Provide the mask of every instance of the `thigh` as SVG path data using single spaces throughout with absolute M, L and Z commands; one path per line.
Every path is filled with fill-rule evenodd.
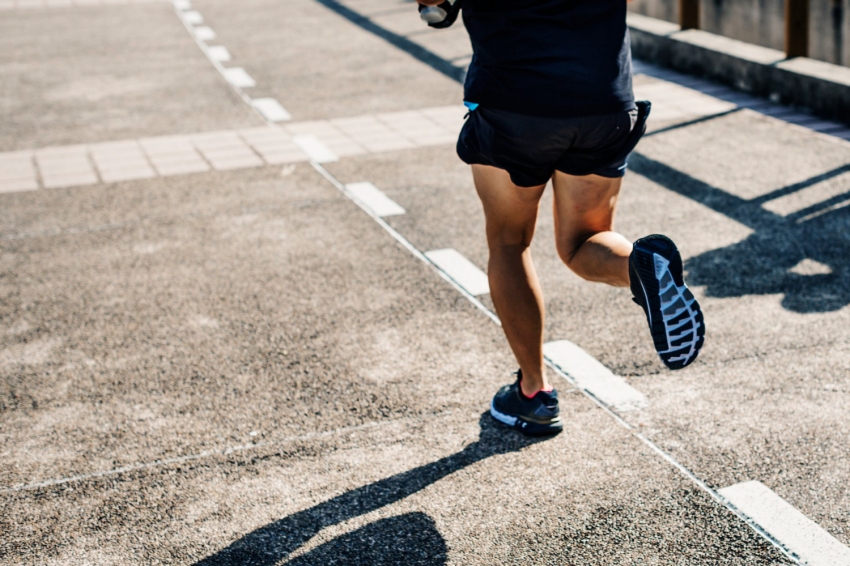
M 507 171 L 487 165 L 473 164 L 472 169 L 474 182 L 485 213 L 488 243 L 499 245 L 529 245 L 533 236 L 539 207 L 539 202 L 546 184 L 530 187 L 521 187 L 513 183 Z
M 622 181 L 622 177 L 612 178 L 596 175 L 574 176 L 558 171 L 553 176 L 555 229 L 558 248 L 562 255 L 572 256 L 576 249 L 588 238 L 597 233 L 613 230 L 616 207 Z

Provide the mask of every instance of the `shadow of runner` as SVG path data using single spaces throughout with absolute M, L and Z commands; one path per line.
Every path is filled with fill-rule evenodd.
M 447 547 L 434 522 L 429 516 L 423 513 L 413 512 L 376 521 L 361 528 L 336 538 L 286 563 L 289 566 L 321 566 L 340 565 L 363 566 L 439 566 L 447 563 Z
M 761 207 L 765 202 L 796 192 L 850 171 L 850 166 L 843 166 L 803 182 L 778 189 L 770 194 L 750 200 L 743 199 L 639 154 L 633 154 L 629 164 L 632 170 L 668 189 L 691 199 L 752 228 L 756 231 L 743 241 L 690 258 L 684 263 L 690 285 L 706 286 L 706 295 L 717 297 L 735 297 L 760 294 L 783 294 L 782 306 L 790 311 L 804 313 L 836 311 L 850 303 L 850 207 L 841 205 L 850 204 L 850 191 L 784 217 Z M 791 271 L 804 260 L 811 260 L 821 268 L 807 273 Z
M 401 500 L 461 469 L 492 456 L 517 451 L 542 440 L 538 438 L 528 438 L 515 431 L 504 428 L 497 424 L 486 411 L 479 419 L 480 432 L 478 441 L 468 445 L 459 452 L 436 461 L 355 489 L 308 509 L 296 513 L 255 530 L 213 555 L 196 563 L 197 566 L 231 566 L 242 565 L 261 566 L 277 564 L 325 528 L 368 513 Z

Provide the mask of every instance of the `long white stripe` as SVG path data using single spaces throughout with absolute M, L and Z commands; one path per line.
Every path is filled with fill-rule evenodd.
M 452 249 L 444 249 L 425 252 L 426 257 L 452 278 L 472 295 L 476 296 L 489 293 L 489 281 L 485 273 L 456 250 Z
M 606 367 L 577 345 L 567 340 L 560 340 L 544 344 L 544 355 L 563 371 L 573 377 L 579 387 L 588 391 L 607 404 L 621 411 L 626 411 L 643 408 L 648 405 L 646 397 L 639 391 L 631 386 L 621 377 L 617 376 Z
M 747 481 L 719 490 L 719 493 L 742 512 L 780 541 L 804 562 L 810 566 L 850 566 L 850 549 L 762 483 L 757 481 Z
M 378 216 L 382 217 L 405 214 L 405 209 L 392 200 L 370 182 L 361 182 L 345 185 L 352 195 L 368 207 Z

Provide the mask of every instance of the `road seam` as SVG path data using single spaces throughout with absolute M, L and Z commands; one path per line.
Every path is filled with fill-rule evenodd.
M 215 456 L 222 456 L 290 443 L 329 437 L 394 424 L 403 423 L 431 418 L 438 418 L 456 413 L 456 408 L 436 413 L 378 421 L 334 429 L 328 431 L 308 433 L 284 438 L 271 441 L 231 446 L 216 450 L 211 450 L 183 456 L 156 460 L 149 462 L 138 463 L 106 470 L 52 479 L 26 484 L 21 484 L 0 488 L 0 494 L 28 491 L 48 487 L 117 475 L 129 472 L 193 461 Z

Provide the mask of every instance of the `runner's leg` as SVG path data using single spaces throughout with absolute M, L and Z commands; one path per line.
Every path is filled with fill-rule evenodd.
M 558 253 L 567 266 L 578 275 L 586 280 L 606 283 L 615 286 L 629 286 L 629 257 L 632 251 L 632 243 L 620 234 L 613 231 L 615 210 L 623 178 L 609 178 L 596 175 L 574 176 L 557 171 L 553 177 L 554 195 L 554 211 L 556 242 Z
M 550 388 L 543 367 L 543 338 L 544 306 L 542 293 L 529 248 L 534 234 L 540 201 L 545 185 L 527 188 L 514 185 L 506 171 L 485 165 L 472 165 L 473 179 L 484 209 L 489 250 L 488 275 L 492 299 L 509 343 L 522 371 L 521 388 L 528 397 L 541 389 Z

